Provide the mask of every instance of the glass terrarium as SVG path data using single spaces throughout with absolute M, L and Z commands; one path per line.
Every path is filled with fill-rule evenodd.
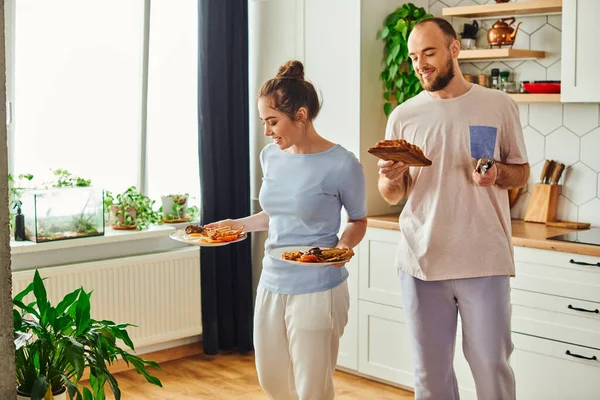
M 36 243 L 76 238 L 104 235 L 103 190 L 90 187 L 76 187 L 74 188 L 55 188 L 25 191 L 22 195 L 22 210 L 25 221 L 25 229 L 27 239 Z

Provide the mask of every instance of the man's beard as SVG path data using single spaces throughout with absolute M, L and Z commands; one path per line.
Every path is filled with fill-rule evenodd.
M 431 92 L 435 92 L 446 88 L 455 75 L 453 60 L 450 56 L 446 64 L 445 72 L 438 71 L 438 75 L 433 82 L 429 83 L 425 82 L 420 74 L 418 76 L 422 86 L 426 91 Z

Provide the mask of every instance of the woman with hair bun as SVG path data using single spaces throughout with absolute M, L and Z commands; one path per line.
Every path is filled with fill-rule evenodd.
M 290 61 L 280 67 L 277 75 L 263 84 L 258 95 L 258 111 L 264 126 L 264 134 L 274 141 L 261 151 L 260 157 L 263 179 L 259 199 L 263 212 L 236 220 L 227 219 L 207 226 L 243 225 L 246 232 L 268 231 L 254 314 L 254 341 L 256 364 L 260 384 L 270 399 L 326 400 L 335 398 L 333 375 L 337 362 L 339 343 L 348 319 L 349 299 L 347 280 L 349 273 L 342 263 L 332 266 L 296 265 L 272 258 L 267 254 L 271 249 L 286 246 L 303 246 L 352 249 L 363 239 L 366 231 L 366 197 L 365 178 L 362 165 L 351 152 L 319 135 L 313 124 L 321 107 L 315 87 L 304 79 L 304 67 L 300 61 Z M 348 220 L 340 239 L 337 235 L 340 229 L 342 206 L 346 211 Z

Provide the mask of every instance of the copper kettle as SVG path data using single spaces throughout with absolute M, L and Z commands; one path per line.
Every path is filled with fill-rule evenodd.
M 511 26 L 515 21 L 514 17 L 504 19 L 500 19 L 489 29 L 487 37 L 490 47 L 496 46 L 500 47 L 503 45 L 513 45 L 519 28 L 520 22 L 513 28 Z M 510 23 L 506 22 L 510 21 Z

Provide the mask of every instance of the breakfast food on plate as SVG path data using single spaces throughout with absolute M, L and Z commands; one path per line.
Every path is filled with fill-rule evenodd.
M 393 140 L 382 140 L 377 143 L 375 147 L 371 147 L 368 152 L 382 159 L 387 160 L 399 161 L 404 162 L 412 166 L 430 166 L 432 163 L 424 154 L 421 148 L 402 139 L 395 139 Z
M 282 253 L 281 258 L 285 260 L 310 263 L 316 263 L 346 261 L 352 257 L 354 253 L 351 249 L 329 248 L 322 249 L 318 247 L 314 247 L 305 252 L 297 251 L 286 252 Z
M 235 228 L 228 226 L 209 228 L 198 225 L 188 225 L 185 229 L 185 233 L 191 237 L 197 237 L 201 242 L 212 243 L 221 243 L 235 241 L 242 235 L 243 226 Z
M 399 150 L 413 151 L 423 156 L 424 157 L 423 151 L 419 147 L 415 145 L 410 143 L 403 139 L 397 139 L 395 140 L 384 140 L 380 141 L 376 144 L 376 148 L 385 148 Z

